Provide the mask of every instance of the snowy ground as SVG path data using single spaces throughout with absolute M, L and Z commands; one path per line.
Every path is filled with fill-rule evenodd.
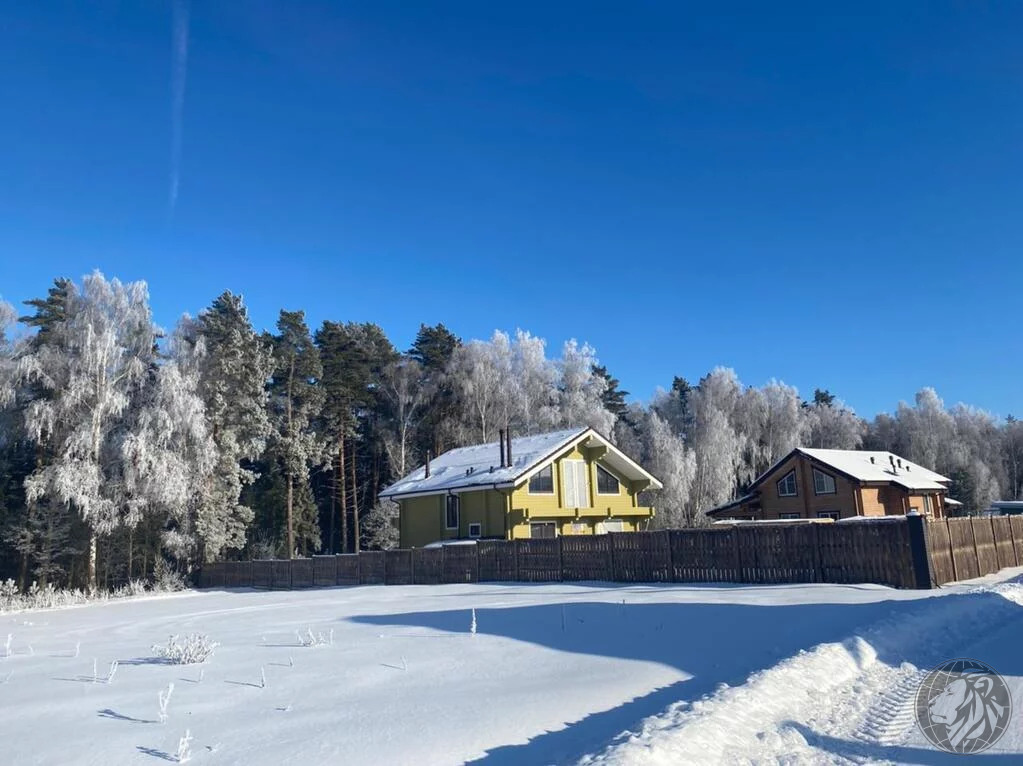
M 615 764 L 885 761 L 962 764 L 963 759 L 931 750 L 913 726 L 910 707 L 918 670 L 954 656 L 971 656 L 991 664 L 1013 686 L 1016 723 L 1023 712 L 1023 587 L 1007 580 L 1023 569 L 933 592 L 896 591 L 878 586 L 634 586 L 568 585 L 383 586 L 286 592 L 212 591 L 0 616 L 0 761 L 6 764 L 153 763 L 172 761 L 182 734 L 192 732 L 192 763 L 261 764 L 390 763 L 447 764 L 479 759 L 498 764 L 588 763 Z M 222 643 L 204 666 L 171 666 L 154 659 L 151 645 L 197 630 Z M 1017 723 L 986 757 L 1016 763 L 1023 754 L 1023 728 Z M 159 723 L 158 692 L 174 683 L 165 723 Z M 312 631 L 329 645 L 303 647 L 295 633 Z M 120 664 L 110 684 L 102 681 L 114 659 Z M 476 609 L 477 634 L 470 633 L 471 609 Z M 6 634 L 11 633 L 10 656 L 4 658 Z M 94 659 L 101 681 L 93 683 Z

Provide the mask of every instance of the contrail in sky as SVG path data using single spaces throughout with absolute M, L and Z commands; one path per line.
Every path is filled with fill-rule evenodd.
M 172 97 L 171 111 L 171 165 L 169 199 L 170 214 L 173 214 L 177 202 L 180 180 L 180 168 L 182 149 L 183 117 L 186 85 L 189 35 L 189 7 L 188 0 L 173 0 L 172 65 L 171 91 Z

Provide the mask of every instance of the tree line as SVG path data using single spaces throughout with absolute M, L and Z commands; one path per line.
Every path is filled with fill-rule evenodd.
M 1023 425 L 1011 417 L 1002 423 L 983 411 L 959 404 L 948 410 L 931 388 L 867 423 L 825 390 L 803 402 L 794 388 L 774 380 L 762 387 L 744 386 L 732 370 L 717 368 L 693 385 L 679 376 L 647 404 L 632 402 L 589 345 L 568 341 L 557 356 L 549 356 L 545 341 L 522 330 L 464 342 L 442 325 L 421 327 L 410 349 L 398 350 L 376 324 L 329 320 L 312 332 L 302 311 L 281 311 L 274 332 L 261 332 L 252 326 L 241 296 L 225 291 L 195 317 L 184 316 L 168 334 L 155 326 L 145 283 L 121 283 L 95 272 L 80 281 L 58 278 L 45 296 L 25 301 L 24 314 L 0 302 L 0 579 L 96 588 L 173 571 L 186 573 L 205 560 L 333 553 L 392 546 L 396 539 L 394 505 L 378 501 L 379 490 L 433 455 L 455 446 L 492 441 L 503 427 L 522 435 L 592 425 L 659 477 L 665 486 L 648 500 L 659 508 L 655 523 L 674 527 L 705 523 L 704 511 L 740 495 L 759 473 L 796 446 L 887 449 L 952 477 L 952 494 L 976 511 L 997 497 L 1018 498 L 1023 490 Z

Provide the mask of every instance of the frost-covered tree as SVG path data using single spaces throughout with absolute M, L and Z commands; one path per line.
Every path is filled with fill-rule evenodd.
M 499 428 L 504 428 L 509 422 L 513 407 L 512 356 L 510 339 L 506 333 L 496 330 L 490 341 L 473 340 L 455 349 L 449 362 L 448 376 L 456 392 L 463 416 L 464 431 L 463 440 L 469 442 L 486 442 L 496 438 Z
M 693 487 L 693 502 L 697 508 L 704 511 L 733 498 L 743 464 L 744 442 L 730 420 L 742 395 L 742 388 L 733 370 L 717 367 L 701 380 L 689 397 L 692 425 L 688 433 L 688 443 L 697 456 L 697 469 Z
M 255 333 L 241 297 L 225 291 L 195 320 L 182 322 L 180 344 L 192 347 L 198 368 L 197 391 L 203 403 L 207 432 L 214 448 L 215 465 L 197 496 L 195 526 L 203 560 L 215 560 L 226 551 L 244 548 L 248 528 L 253 519 L 253 510 L 241 502 L 242 490 L 257 478 L 250 464 L 264 453 L 270 432 L 266 386 L 272 368 L 271 347 Z
M 399 543 L 399 531 L 398 527 L 399 511 L 397 504 L 389 500 L 382 500 L 361 519 L 362 537 L 366 550 L 389 550 L 397 547 Z
M 1007 480 L 1007 489 L 1006 498 L 1015 500 L 1023 499 L 1023 422 L 1010 415 L 1008 415 L 1004 429 L 1003 450 L 1003 458 Z
M 314 420 L 319 416 L 324 396 L 318 382 L 322 374 L 320 357 L 304 319 L 304 312 L 281 311 L 277 324 L 278 334 L 272 337 L 274 366 L 269 387 L 269 409 L 272 427 L 271 450 L 285 480 L 286 496 L 285 503 L 286 519 L 285 523 L 288 557 L 295 556 L 296 527 L 300 526 L 305 533 L 303 541 L 318 549 L 320 542 L 317 524 L 308 522 L 309 515 L 315 520 L 316 509 L 308 486 L 311 467 L 320 464 L 325 456 L 325 447 L 322 437 L 314 429 Z M 296 525 L 296 509 L 302 517 Z
M 806 415 L 809 432 L 808 445 L 816 448 L 837 449 L 857 449 L 861 447 L 867 428 L 865 422 L 839 400 L 833 397 L 828 401 L 816 402 L 807 408 Z
M 951 448 L 955 432 L 955 423 L 935 390 L 927 387 L 916 394 L 914 407 L 900 401 L 897 411 L 896 418 L 901 435 L 899 440 L 907 458 L 928 468 L 940 471 L 942 466 L 951 466 Z
M 646 468 L 661 481 L 663 489 L 650 492 L 657 510 L 654 520 L 658 527 L 667 528 L 686 527 L 701 523 L 705 517 L 697 511 L 690 498 L 697 470 L 696 456 L 679 435 L 673 433 L 669 424 L 652 410 L 647 416 L 645 424 L 645 440 L 644 461 Z
M 510 390 L 511 405 L 507 425 L 517 433 L 530 435 L 550 430 L 558 421 L 558 407 L 557 368 L 546 356 L 546 345 L 544 340 L 520 329 L 516 334 L 511 346 L 511 360 L 509 377 L 507 383 Z
M 604 399 L 608 384 L 606 379 L 594 373 L 594 369 L 599 365 L 595 350 L 588 344 L 579 345 L 574 338 L 564 344 L 561 358 L 557 361 L 560 418 L 561 424 L 567 427 L 588 426 L 605 435 L 612 435 L 616 417 L 604 407 Z
M 144 498 L 148 512 L 164 520 L 162 539 L 165 550 L 185 568 L 219 554 L 226 543 L 226 528 L 220 513 L 208 513 L 213 505 L 209 496 L 219 462 L 216 444 L 211 438 L 204 402 L 200 394 L 200 382 L 204 366 L 205 346 L 203 341 L 193 345 L 191 320 L 185 317 L 169 340 L 160 365 L 153 370 L 150 380 L 134 413 L 134 421 L 122 449 L 122 474 L 127 492 L 135 497 Z M 129 573 L 131 552 L 129 545 Z
M 52 455 L 52 461 L 38 467 L 26 481 L 27 499 L 31 503 L 45 498 L 72 506 L 89 527 L 87 578 L 91 587 L 96 588 L 97 537 L 123 525 L 137 525 L 145 508 L 145 499 L 131 494 L 123 479 L 122 450 L 133 434 L 130 428 L 156 362 L 157 328 L 152 324 L 145 282 L 122 284 L 117 279 L 108 281 L 98 272 L 84 278 L 81 290 L 72 292 L 67 301 L 66 316 L 49 329 L 53 337 L 27 351 L 18 359 L 18 378 L 46 393 L 30 402 L 24 412 L 28 435 Z
M 422 417 L 426 396 L 423 379 L 423 371 L 419 362 L 409 357 L 403 357 L 385 366 L 382 372 L 379 390 L 380 396 L 386 407 L 383 430 L 383 440 L 389 463 L 395 478 L 399 478 L 407 474 L 418 458 L 415 452 L 416 428 Z

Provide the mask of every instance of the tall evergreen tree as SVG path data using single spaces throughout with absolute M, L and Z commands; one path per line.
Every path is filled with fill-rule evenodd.
M 228 550 L 237 550 L 245 546 L 247 530 L 253 519 L 253 510 L 241 502 L 242 490 L 256 479 L 251 463 L 264 453 L 270 433 L 266 387 L 273 366 L 270 345 L 254 331 L 241 297 L 228 291 L 222 294 L 193 322 L 184 324 L 182 342 L 200 349 L 198 391 L 204 406 L 207 431 L 215 447 L 216 466 L 208 477 L 197 508 L 196 528 L 202 560 L 213 560 Z
M 334 479 L 329 529 L 332 550 L 335 529 L 334 518 L 340 519 L 340 550 L 347 553 L 350 544 L 349 519 L 353 520 L 351 542 L 358 549 L 358 521 L 360 513 L 359 472 L 357 443 L 371 440 L 376 428 L 371 415 L 381 407 L 377 390 L 384 367 L 398 357 L 381 328 L 373 323 L 344 323 L 325 321 L 315 336 L 323 366 L 322 387 L 326 399 L 321 413 L 323 434 L 329 449 Z M 369 455 L 371 466 L 377 457 L 374 444 Z M 379 489 L 372 485 L 372 467 L 370 473 L 371 495 Z
M 454 445 L 454 436 L 459 418 L 455 391 L 447 372 L 454 352 L 462 342 L 442 324 L 431 326 L 421 324 L 414 342 L 408 352 L 409 356 L 421 365 L 423 377 L 422 385 L 426 398 L 423 418 L 420 424 L 416 445 L 418 454 L 425 455 L 428 451 L 437 454 Z
M 593 370 L 594 375 L 601 378 L 605 381 L 605 388 L 602 398 L 604 407 L 617 418 L 623 417 L 627 409 L 626 398 L 630 393 L 620 389 L 620 381 L 612 376 L 604 365 L 594 365 Z
M 304 319 L 304 312 L 282 310 L 277 325 L 278 332 L 273 338 L 273 357 L 274 365 L 269 387 L 269 408 L 272 426 L 272 450 L 285 480 L 286 492 L 286 533 L 288 557 L 295 556 L 296 508 L 302 512 L 297 525 L 305 543 L 318 547 L 320 542 L 318 527 L 307 519 L 311 514 L 315 520 L 315 509 L 309 484 L 310 468 L 321 462 L 324 452 L 322 439 L 314 429 L 314 422 L 321 414 L 325 394 L 319 383 L 323 370 L 319 354 Z M 299 502 L 296 506 L 296 492 Z

